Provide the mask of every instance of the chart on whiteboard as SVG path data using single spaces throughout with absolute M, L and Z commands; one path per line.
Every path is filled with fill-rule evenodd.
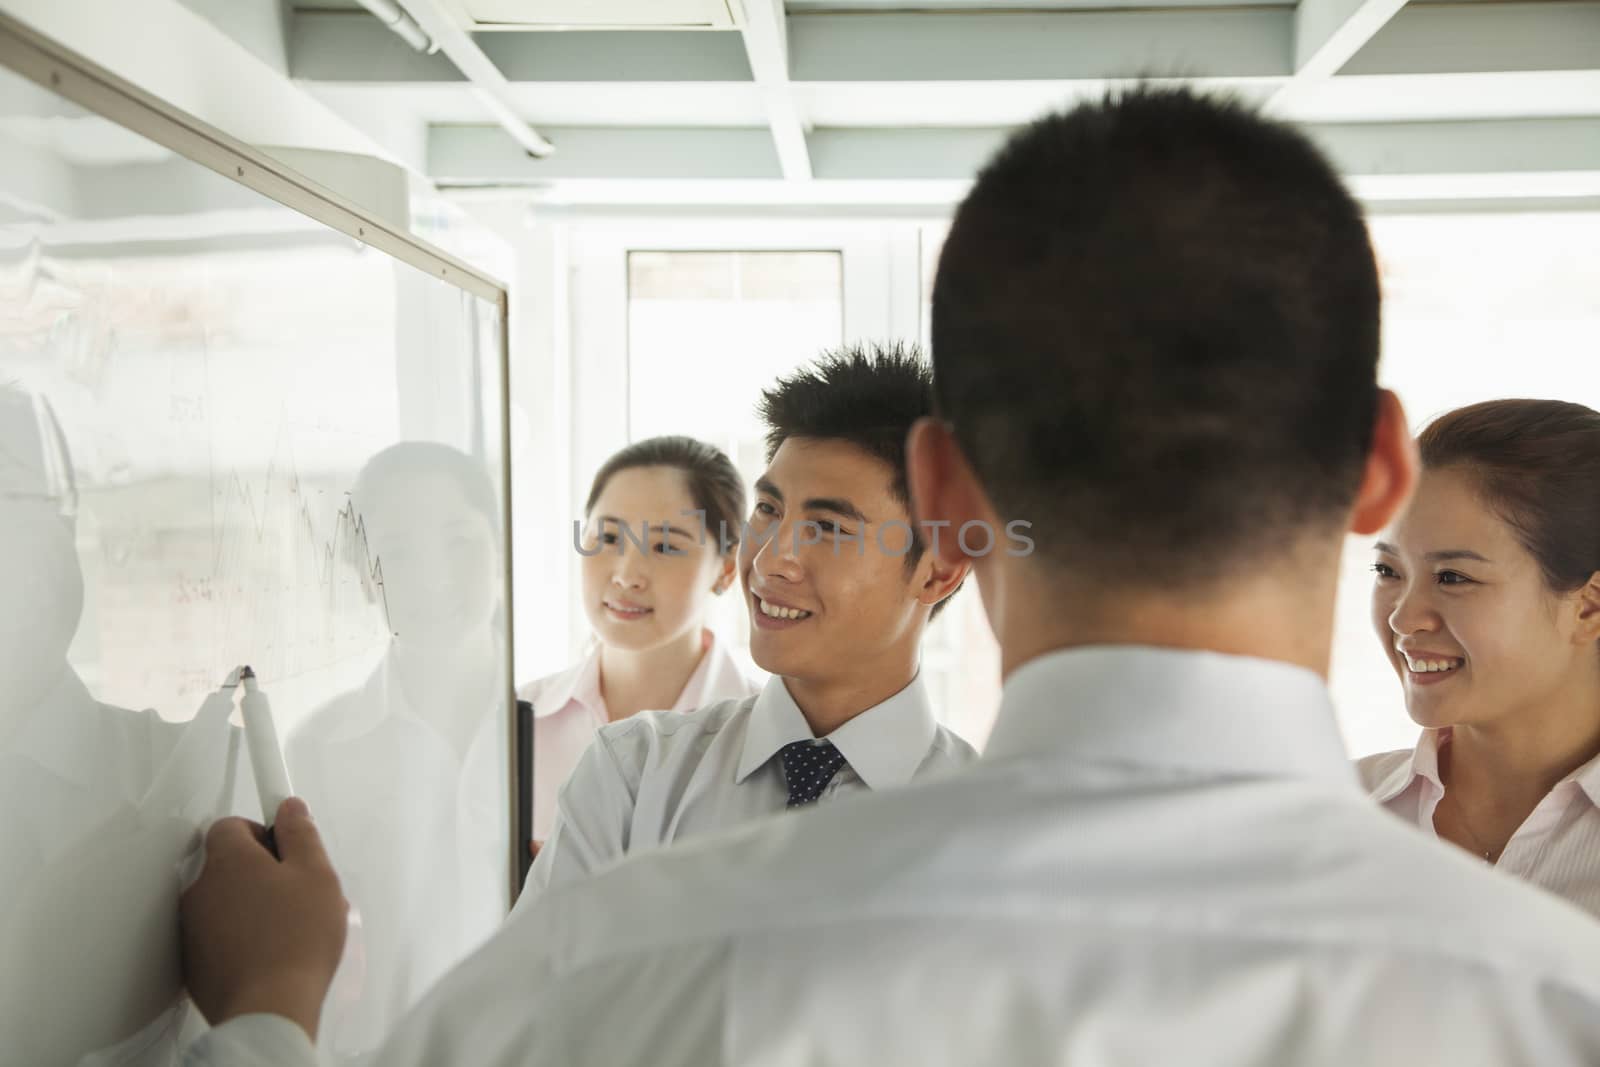
M 391 635 L 382 568 L 349 490 L 362 463 L 399 435 L 392 266 L 375 260 L 367 273 L 349 248 L 274 249 L 161 257 L 48 255 L 36 246 L 10 250 L 33 271 L 31 315 L 12 311 L 1 382 L 49 407 L 60 429 L 65 477 L 78 496 L 77 542 L 86 578 L 84 616 L 72 652 L 85 677 L 116 691 L 120 705 L 157 708 L 164 718 L 182 720 L 231 667 L 248 661 L 292 697 L 347 689 L 372 668 Z

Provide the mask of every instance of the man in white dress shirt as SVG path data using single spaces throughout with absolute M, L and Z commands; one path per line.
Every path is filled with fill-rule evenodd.
M 1600 1063 L 1600 928 L 1580 912 L 1418 834 L 1365 799 L 1345 758 L 1324 686 L 1343 533 L 1377 531 L 1402 505 L 1416 477 L 1413 448 L 1397 398 L 1377 387 L 1379 281 L 1359 208 L 1302 135 L 1240 108 L 1172 90 L 1142 90 L 1087 104 L 1024 129 L 988 164 L 953 220 L 932 299 L 937 420 L 920 423 L 907 446 L 916 514 L 954 524 L 1032 521 L 1033 555 L 969 552 L 1003 655 L 1006 693 L 984 758 L 961 774 L 639 857 L 546 897 L 442 982 L 382 1051 L 383 1064 L 798 1064 L 1503 1065 L 1555 1066 Z M 185 901 L 191 987 L 217 1027 L 194 1051 L 194 1063 L 309 1063 L 307 988 L 325 980 L 337 951 L 338 884 L 293 801 L 277 829 L 286 860 L 276 867 L 242 823 L 221 823 L 209 838 L 216 861 Z
M 966 741 L 936 722 L 918 669 L 923 631 L 970 569 L 965 559 L 940 559 L 912 536 L 904 442 L 913 423 L 932 412 L 932 373 L 914 346 L 856 346 L 831 354 L 764 391 L 759 408 L 766 427 L 767 469 L 757 481 L 752 514 L 739 540 L 738 570 L 750 617 L 752 659 L 772 676 L 757 696 L 719 702 L 687 713 L 646 712 L 602 728 L 561 790 L 557 820 L 517 903 L 520 914 L 548 888 L 584 877 L 629 854 L 853 793 L 898 787 L 969 763 L 976 755 Z

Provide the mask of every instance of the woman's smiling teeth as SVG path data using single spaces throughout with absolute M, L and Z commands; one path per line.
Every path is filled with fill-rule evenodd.
M 764 600 L 758 600 L 758 606 L 762 613 L 770 617 L 781 619 L 800 619 L 809 617 L 812 613 L 803 610 L 786 608 L 773 605 Z
M 1443 672 L 1455 669 L 1464 664 L 1464 659 L 1455 658 L 1449 659 L 1429 659 L 1413 660 L 1407 657 L 1407 667 L 1414 673 L 1430 673 Z

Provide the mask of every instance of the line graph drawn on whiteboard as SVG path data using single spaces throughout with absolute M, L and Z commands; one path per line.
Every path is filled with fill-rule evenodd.
M 174 597 L 199 596 L 198 606 L 211 615 L 214 640 L 209 658 L 214 666 L 249 658 L 262 676 L 282 681 L 320 673 L 357 660 L 367 662 L 383 649 L 391 632 L 382 562 L 372 551 L 364 519 L 347 493 L 330 484 L 312 484 L 302 474 L 281 436 L 264 471 L 231 470 L 212 480 L 209 573 L 188 579 L 175 588 Z

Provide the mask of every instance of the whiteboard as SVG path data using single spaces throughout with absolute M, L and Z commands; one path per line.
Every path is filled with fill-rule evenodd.
M 349 943 L 323 1015 L 322 1046 L 352 1053 L 376 1044 L 425 989 L 492 932 L 508 911 L 512 854 L 504 423 L 505 293 L 454 262 L 388 233 L 381 241 L 352 239 L 374 226 L 311 188 L 293 208 L 239 183 L 218 161 L 214 138 L 187 152 L 181 122 L 133 106 L 116 111 L 141 134 L 11 70 L 0 69 L 0 779 L 7 814 L 0 837 L 0 1063 L 164 1063 L 203 1024 L 181 994 L 175 911 L 185 863 L 208 820 L 230 812 L 260 818 L 227 676 L 250 663 L 270 701 L 296 790 L 312 804 L 352 905 Z M 262 161 L 240 147 L 240 173 Z

